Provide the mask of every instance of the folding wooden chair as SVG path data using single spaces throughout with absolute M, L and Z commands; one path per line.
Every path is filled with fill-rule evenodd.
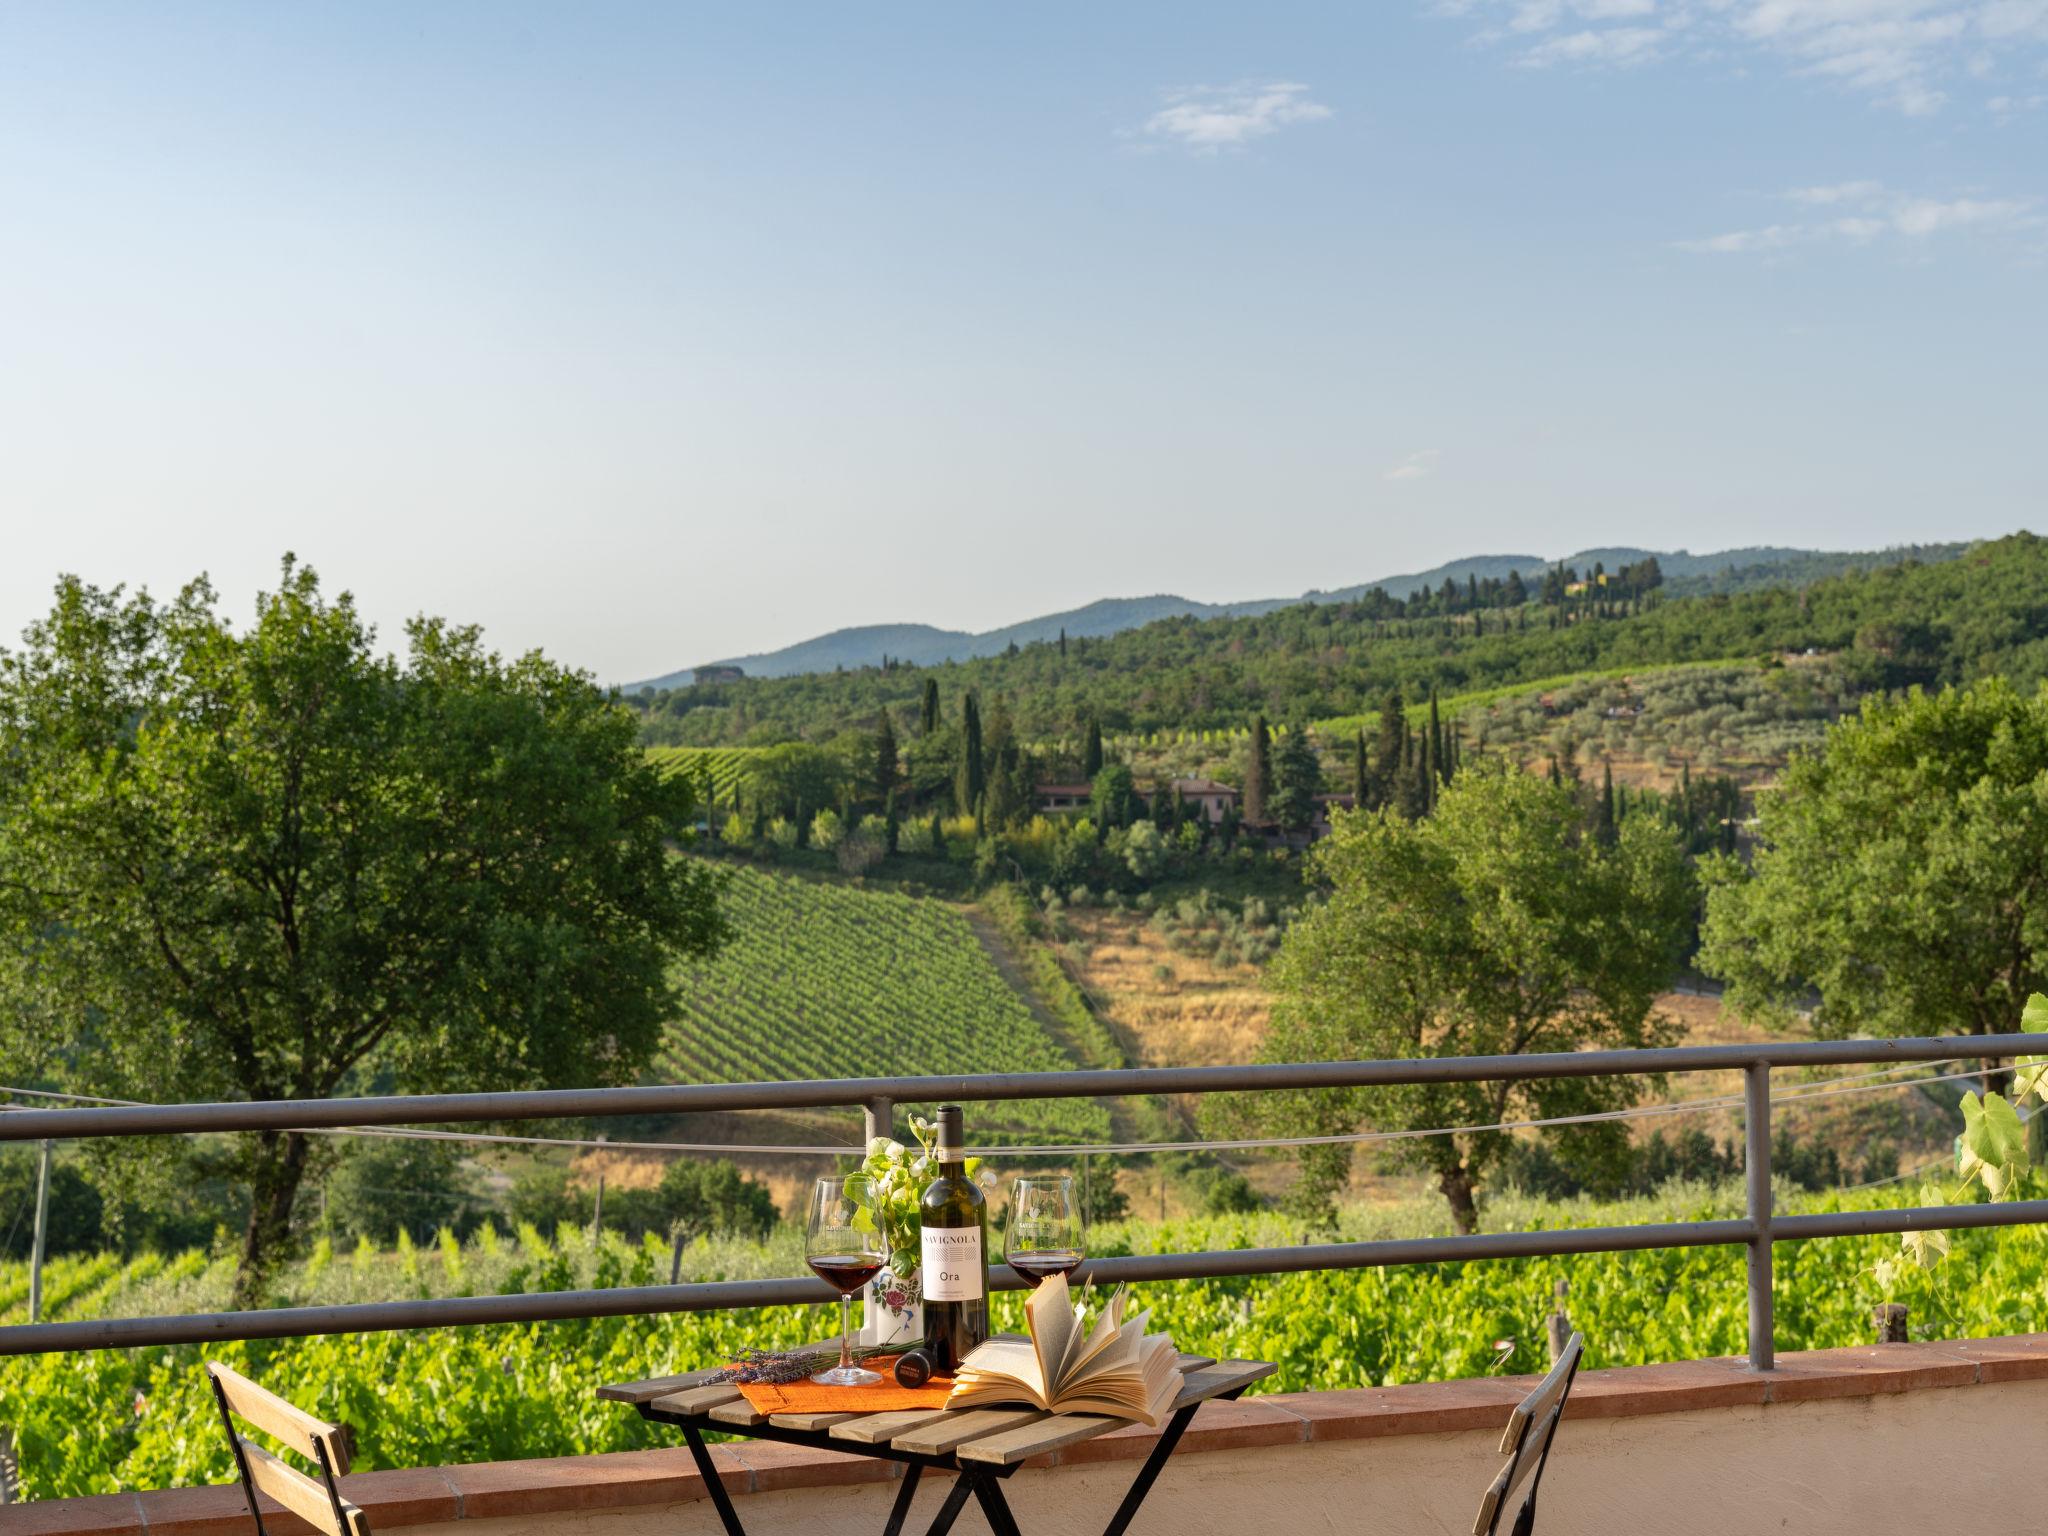
M 335 1479 L 349 1470 L 351 1434 L 345 1426 L 322 1422 L 230 1369 L 210 1361 L 207 1369 L 235 1457 L 257 1536 L 266 1536 L 258 1491 L 328 1536 L 371 1536 L 365 1513 L 341 1496 Z M 241 1435 L 234 1424 L 237 1417 L 273 1436 L 291 1450 L 315 1462 L 320 1474 L 318 1481 Z
M 1509 1459 L 1486 1493 L 1473 1527 L 1474 1536 L 1497 1536 L 1505 1530 L 1512 1536 L 1532 1536 L 1537 1495 L 1557 1424 L 1564 1410 L 1583 1350 L 1583 1336 L 1574 1332 L 1551 1370 L 1523 1402 L 1514 1409 L 1499 1448 Z

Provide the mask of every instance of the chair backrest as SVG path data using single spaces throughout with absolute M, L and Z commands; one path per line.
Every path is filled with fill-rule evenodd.
M 371 1536 L 364 1512 L 341 1496 L 335 1479 L 347 1472 L 351 1458 L 350 1434 L 345 1426 L 322 1422 L 225 1366 L 210 1362 L 207 1367 L 258 1536 L 265 1536 L 258 1491 L 328 1536 Z M 276 1438 L 288 1448 L 314 1462 L 320 1475 L 317 1481 L 243 1436 L 235 1425 L 238 1418 Z
M 1505 1530 L 1513 1536 L 1531 1536 L 1537 1493 L 1557 1425 L 1567 1401 L 1583 1349 L 1583 1336 L 1573 1333 L 1549 1373 L 1513 1411 L 1499 1449 L 1509 1460 L 1486 1492 L 1473 1528 L 1474 1536 L 1495 1536 Z

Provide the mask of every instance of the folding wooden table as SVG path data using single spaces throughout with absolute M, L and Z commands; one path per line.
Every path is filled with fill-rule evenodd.
M 1127 1426 L 1126 1419 L 1015 1408 L 950 1411 L 929 1409 L 866 1413 L 763 1413 L 749 1404 L 737 1386 L 703 1384 L 710 1371 L 599 1387 L 600 1398 L 634 1405 L 646 1420 L 680 1428 L 728 1536 L 746 1534 L 702 1436 L 708 1430 L 899 1462 L 905 1469 L 883 1533 L 901 1536 L 923 1472 L 929 1468 L 958 1474 L 926 1535 L 944 1536 L 971 1495 L 977 1499 L 995 1536 L 1022 1536 L 1001 1486 L 1027 1459 Z M 1275 1371 L 1271 1363 L 1183 1355 L 1179 1361 L 1186 1377 L 1169 1419 L 1105 1530 L 1104 1536 L 1122 1536 L 1202 1402 L 1237 1399 L 1249 1385 Z

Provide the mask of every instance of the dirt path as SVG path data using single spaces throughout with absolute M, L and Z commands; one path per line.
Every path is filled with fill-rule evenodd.
M 1023 1001 L 1044 1030 L 1079 1069 L 1095 1065 L 1077 1043 L 1069 1029 L 1050 1010 L 1025 975 L 1009 945 L 992 920 L 976 906 L 964 906 L 959 908 L 990 960 L 1011 990 Z M 1117 1140 L 1134 1139 L 1141 1129 L 1132 1117 L 1130 1101 L 1119 1097 L 1097 1100 L 1110 1116 L 1112 1137 Z

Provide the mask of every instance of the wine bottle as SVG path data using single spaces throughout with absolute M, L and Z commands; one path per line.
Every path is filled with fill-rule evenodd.
M 950 1104 L 938 1110 L 937 1177 L 925 1188 L 920 1201 L 921 1247 L 921 1281 L 925 1327 L 925 1347 L 937 1372 L 950 1375 L 965 1356 L 988 1337 L 987 1211 L 983 1193 L 966 1172 L 961 1108 Z

